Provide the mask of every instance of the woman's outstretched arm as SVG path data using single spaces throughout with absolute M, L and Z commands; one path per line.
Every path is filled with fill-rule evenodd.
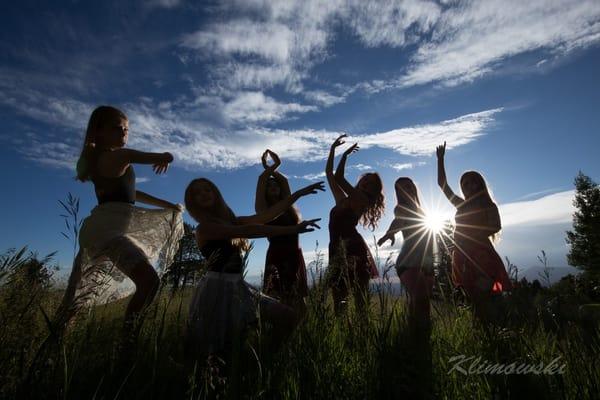
M 180 205 L 176 204 L 170 202 L 153 196 L 142 191 L 136 190 L 136 201 L 150 205 L 167 209 L 172 209 L 176 211 L 181 211 L 184 209 Z
M 346 135 L 342 135 L 337 138 L 331 146 L 325 170 L 328 183 L 334 198 L 337 205 L 347 197 L 335 178 L 333 169 L 335 153 L 335 148 L 345 143 L 342 139 L 346 137 Z
M 401 217 L 401 215 L 398 205 L 394 211 L 395 217 L 390 224 L 390 225 L 384 236 L 378 240 L 378 246 L 381 246 L 388 240 L 392 241 L 390 245 L 394 246 L 395 241 L 395 234 L 399 232 L 406 223 L 405 219 Z
M 234 225 L 214 223 L 201 223 L 196 231 L 196 239 L 201 243 L 207 240 L 216 240 L 242 238 L 257 238 L 284 235 L 299 234 L 313 231 L 320 228 L 317 223 L 320 219 L 304 220 L 299 224 L 287 226 L 278 226 L 258 224 L 244 225 Z
M 438 163 L 438 184 L 448 199 L 455 207 L 459 207 L 464 201 L 461 197 L 457 196 L 448 185 L 446 175 L 444 161 L 445 152 L 446 146 L 446 141 L 442 146 L 438 146 L 436 150 L 437 159 Z
M 323 183 L 322 181 L 307 186 L 295 192 L 290 196 L 280 201 L 274 205 L 263 211 L 251 216 L 243 216 L 237 217 L 236 224 L 243 225 L 264 224 L 276 218 L 285 211 L 296 201 L 301 197 L 311 194 L 316 194 L 319 190 L 324 191 Z

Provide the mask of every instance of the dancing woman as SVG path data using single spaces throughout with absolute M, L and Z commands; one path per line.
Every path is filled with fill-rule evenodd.
M 335 200 L 335 206 L 331 209 L 329 219 L 329 264 L 328 279 L 332 290 L 335 312 L 339 313 L 345 307 L 350 290 L 354 292 L 355 301 L 358 308 L 363 310 L 368 303 L 368 289 L 369 279 L 378 276 L 377 268 L 367 244 L 355 228 L 359 222 L 366 227 L 375 228 L 384 211 L 384 198 L 382 181 L 377 173 L 367 173 L 361 176 L 356 186 L 352 186 L 344 176 L 344 172 L 347 156 L 359 150 L 357 143 L 347 149 L 342 155 L 334 174 L 333 167 L 336 148 L 345 143 L 343 140 L 347 135 L 340 135 L 331 146 L 325 170 L 328 182 Z
M 396 270 L 401 282 L 406 288 L 409 298 L 409 323 L 413 331 L 428 337 L 424 331 L 430 329 L 430 302 L 433 286 L 433 248 L 435 239 L 430 231 L 424 226 L 425 214 L 421 207 L 416 185 L 409 177 L 399 177 L 395 183 L 395 189 L 397 200 L 397 204 L 394 210 L 395 217 L 384 236 L 378 242 L 379 247 L 388 240 L 394 245 L 396 233 L 401 232 L 403 238 L 402 249 L 396 261 Z
M 123 297 L 131 292 L 131 285 L 124 280 L 127 276 L 135 286 L 135 292 L 128 304 L 125 315 L 125 334 L 135 333 L 133 329 L 134 322 L 155 296 L 159 285 L 159 277 L 150 261 L 160 256 L 161 265 L 169 265 L 183 231 L 181 215 L 182 207 L 135 189 L 135 175 L 133 164 L 150 164 L 157 175 L 166 172 L 174 157 L 169 153 L 148 153 L 126 148 L 129 130 L 128 119 L 123 112 L 111 106 L 101 106 L 92 111 L 87 128 L 83 149 L 77 164 L 77 179 L 83 182 L 91 181 L 94 186 L 98 204 L 83 222 L 79 236 L 80 249 L 76 258 L 64 299 L 58 314 L 64 324 L 68 322 L 79 306 L 93 302 L 105 302 Z M 160 209 L 150 209 L 135 207 L 136 201 L 155 206 Z
M 279 299 L 284 303 L 298 309 L 304 309 L 304 298 L 308 293 L 306 268 L 304 258 L 299 243 L 299 234 L 266 237 L 270 242 L 266 255 L 263 288 L 264 292 Z M 262 163 L 265 170 L 258 178 L 255 201 L 255 209 L 257 213 L 262 213 L 280 201 L 291 196 L 290 186 L 286 177 L 276 170 L 281 164 L 280 158 L 273 152 L 269 150 L 263 152 Z M 300 221 L 300 216 L 296 206 L 291 206 L 276 218 L 267 224 L 275 226 L 290 226 L 297 225 Z M 269 167 L 267 160 L 269 155 L 275 163 Z
M 482 175 L 475 171 L 467 171 L 461 176 L 460 184 L 464 199 L 456 195 L 447 184 L 444 162 L 446 143 L 442 146 L 438 146 L 436 150 L 438 162 L 438 184 L 450 202 L 456 207 L 454 241 L 455 247 L 452 257 L 452 277 L 455 285 L 462 288 L 473 303 L 476 315 L 484 317 L 485 309 L 492 297 L 513 287 L 500 257 L 495 250 L 491 240 L 501 229 L 500 217 L 497 206 L 491 198 L 485 181 Z
M 236 216 L 226 203 L 216 185 L 206 178 L 192 180 L 185 191 L 185 205 L 191 216 L 199 223 L 195 232 L 197 244 L 208 264 L 207 270 L 196 287 L 190 306 L 188 329 L 188 339 L 193 345 L 194 350 L 202 354 L 221 353 L 230 349 L 235 340 L 243 336 L 246 329 L 257 322 L 257 310 L 260 310 L 261 319 L 271 323 L 274 327 L 279 338 L 290 332 L 296 320 L 293 310 L 271 298 L 252 290 L 243 278 L 243 253 L 248 250 L 247 238 L 253 238 L 292 235 L 313 231 L 317 224 L 318 219 L 303 221 L 293 225 L 283 226 L 265 225 L 286 211 L 300 197 L 324 190 L 322 181 L 306 187 L 296 192 L 263 211 L 251 216 Z

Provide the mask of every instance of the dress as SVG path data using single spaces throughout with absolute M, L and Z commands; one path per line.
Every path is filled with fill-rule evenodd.
M 281 299 L 286 303 L 290 300 L 305 297 L 308 293 L 307 278 L 306 267 L 302 251 L 299 245 L 299 238 L 297 234 L 290 235 L 274 236 L 268 239 L 270 243 L 267 251 L 265 265 L 263 288 L 265 293 Z M 269 225 L 284 226 L 294 225 L 298 222 L 293 210 L 289 210 L 269 223 Z
M 403 242 L 401 251 L 396 261 L 396 270 L 401 282 L 406 288 L 409 295 L 417 297 L 431 296 L 434 282 L 433 275 L 433 247 L 435 238 L 426 230 L 420 225 L 404 227 L 401 231 L 403 236 Z
M 202 277 L 196 287 L 190 304 L 188 324 L 188 339 L 192 343 L 192 347 L 201 354 L 209 354 L 223 351 L 231 348 L 232 343 L 244 337 L 248 327 L 257 323 L 257 307 L 268 306 L 277 302 L 275 300 L 263 295 L 245 282 L 243 278 L 243 260 L 239 249 L 232 244 L 230 240 L 213 240 L 206 243 L 201 250 L 207 264 L 207 271 Z
M 149 209 L 135 206 L 135 174 L 131 165 L 121 177 L 93 179 L 99 203 L 83 221 L 79 234 L 79 253 L 74 264 L 67 293 L 74 293 L 73 298 L 75 305 L 96 304 L 110 302 L 127 296 L 135 290 L 134 284 L 125 276 L 141 262 L 154 263 L 159 274 L 170 265 L 178 248 L 180 239 L 183 235 L 183 225 L 181 212 L 168 209 Z
M 452 277 L 455 285 L 463 288 L 469 297 L 499 293 L 511 289 L 512 285 L 501 258 L 495 250 L 489 238 L 483 236 L 478 228 L 485 219 L 485 212 L 490 210 L 468 208 L 464 206 L 457 210 L 455 217 L 456 227 L 454 236 L 455 240 L 455 247 L 452 257 Z M 492 211 L 497 212 L 495 205 Z
M 347 290 L 346 286 L 345 271 L 347 271 L 347 277 L 349 282 L 358 282 L 363 285 L 368 284 L 368 280 L 378 276 L 378 272 L 374 260 L 368 247 L 365 241 L 356 229 L 360 217 L 355 214 L 352 208 L 336 205 L 331 209 L 329 219 L 329 232 L 330 236 L 329 249 L 329 271 L 328 273 L 330 285 L 343 291 Z

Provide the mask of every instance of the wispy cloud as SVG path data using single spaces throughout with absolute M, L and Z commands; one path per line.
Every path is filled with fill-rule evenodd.
M 572 221 L 572 215 L 575 210 L 573 205 L 574 191 L 570 190 L 545 196 L 535 200 L 516 202 L 500 205 L 499 210 L 502 217 L 502 223 L 504 227 L 515 226 L 523 226 L 528 225 L 533 226 L 566 223 Z
M 398 171 L 407 170 L 409 170 L 414 168 L 418 166 L 426 165 L 426 162 L 422 161 L 418 162 L 404 163 L 402 163 L 391 164 L 388 166 Z

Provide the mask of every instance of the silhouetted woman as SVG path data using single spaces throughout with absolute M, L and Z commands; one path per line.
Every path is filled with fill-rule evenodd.
M 129 129 L 128 119 L 122 111 L 110 106 L 100 106 L 93 111 L 89 120 L 83 149 L 77 164 L 77 179 L 83 182 L 91 181 L 94 186 L 98 204 L 83 222 L 79 236 L 80 250 L 73 267 L 62 308 L 62 317 L 69 320 L 77 306 L 94 301 L 109 301 L 129 294 L 131 287 L 124 280 L 126 276 L 135 284 L 135 292 L 128 305 L 125 316 L 125 334 L 134 333 L 133 326 L 136 319 L 156 294 L 159 283 L 159 277 L 150 261 L 161 254 L 163 265 L 168 265 L 177 248 L 183 229 L 181 215 L 182 207 L 135 189 L 135 175 L 133 164 L 150 164 L 157 174 L 165 173 L 174 157 L 169 153 L 148 153 L 126 148 Z M 135 207 L 136 201 L 159 207 L 161 209 L 150 209 Z
M 284 303 L 300 310 L 304 308 L 304 298 L 308 293 L 306 269 L 304 258 L 299 243 L 299 234 L 293 234 L 268 237 L 269 245 L 266 255 L 263 288 L 264 292 L 279 299 Z M 291 195 L 290 187 L 287 178 L 277 171 L 281 163 L 279 157 L 273 152 L 267 149 L 262 157 L 262 163 L 265 169 L 259 177 L 257 184 L 255 203 L 255 209 L 257 213 L 263 213 L 270 207 Z M 276 226 L 290 226 L 297 225 L 300 221 L 299 214 L 295 206 L 291 206 L 268 224 Z M 267 162 L 267 158 L 269 154 L 275 163 L 270 167 Z
M 438 183 L 449 201 L 456 207 L 454 241 L 455 247 L 452 258 L 452 277 L 455 285 L 462 288 L 473 303 L 476 314 L 480 317 L 484 317 L 486 306 L 493 295 L 511 289 L 512 285 L 500 256 L 496 252 L 490 239 L 502 229 L 498 209 L 490 195 L 485 181 L 482 175 L 475 171 L 467 171 L 461 176 L 460 184 L 464 199 L 456 195 L 447 184 L 444 162 L 446 143 L 442 146 L 438 146 L 436 151 L 438 160 Z
M 345 307 L 350 290 L 354 292 L 355 302 L 359 310 L 363 309 L 368 303 L 368 287 L 370 278 L 378 276 L 377 268 L 367 244 L 355 228 L 360 222 L 374 230 L 384 211 L 384 201 L 383 186 L 379 175 L 375 173 L 367 173 L 360 177 L 356 186 L 352 186 L 344 177 L 344 170 L 347 157 L 358 150 L 358 145 L 354 144 L 343 153 L 334 174 L 333 167 L 336 148 L 345 143 L 342 139 L 347 135 L 341 135 L 332 144 L 326 166 L 326 176 L 336 203 L 330 212 L 329 221 L 329 231 L 330 235 L 328 280 L 331 285 L 335 311 L 339 313 Z
M 432 232 L 425 227 L 425 214 L 421 207 L 416 185 L 409 177 L 401 177 L 396 180 L 395 185 L 397 204 L 394 210 L 395 217 L 384 236 L 378 242 L 379 247 L 388 240 L 394 245 L 396 233 L 401 232 L 403 238 L 402 249 L 396 261 L 396 271 L 409 296 L 409 322 L 413 331 L 428 337 L 427 332 L 430 328 L 430 302 L 433 286 L 433 250 L 434 238 Z
M 227 352 L 235 342 L 236 338 L 243 337 L 247 327 L 257 322 L 257 310 L 260 309 L 261 319 L 272 323 L 280 337 L 290 332 L 295 323 L 295 314 L 291 308 L 251 289 L 243 278 L 244 254 L 248 249 L 246 238 L 267 237 L 285 235 L 293 235 L 313 231 L 313 227 L 318 227 L 315 219 L 288 226 L 265 225 L 286 210 L 300 197 L 323 190 L 323 183 L 319 182 L 301 189 L 262 212 L 251 216 L 236 216 L 226 203 L 216 185 L 206 178 L 192 180 L 185 191 L 185 205 L 191 216 L 199 223 L 195 232 L 197 244 L 208 264 L 207 270 L 196 287 L 190 306 L 188 329 L 188 339 L 197 353 L 206 354 Z

